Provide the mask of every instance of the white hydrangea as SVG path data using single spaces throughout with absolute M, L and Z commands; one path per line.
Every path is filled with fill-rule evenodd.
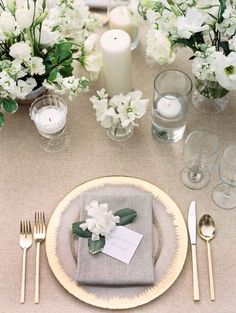
M 192 66 L 192 70 L 195 77 L 201 80 L 209 80 L 214 81 L 216 80 L 215 76 L 216 64 L 216 59 L 218 54 L 221 53 L 216 51 L 214 47 L 210 47 L 204 52 L 196 52 L 196 56 L 193 61 Z
M 84 223 L 80 224 L 80 228 L 85 231 L 87 228 L 92 234 L 91 240 L 95 241 L 100 239 L 100 236 L 104 236 L 106 239 L 109 238 L 110 233 L 115 229 L 116 225 L 120 221 L 120 217 L 118 216 L 113 215 L 112 211 L 109 211 L 109 208 L 107 203 L 105 203 L 99 204 L 98 201 L 91 201 L 91 203 L 86 205 L 85 209 L 90 217 L 86 219 Z

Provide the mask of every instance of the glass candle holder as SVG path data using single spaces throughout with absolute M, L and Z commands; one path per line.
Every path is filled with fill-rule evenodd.
M 39 140 L 39 144 L 42 149 L 47 152 L 57 152 L 61 151 L 67 147 L 70 142 L 70 134 L 66 127 L 66 118 L 68 109 L 67 104 L 63 99 L 55 95 L 45 95 L 35 100 L 32 104 L 30 108 L 30 118 L 34 121 L 40 135 Z
M 193 85 L 189 76 L 183 72 L 178 70 L 166 70 L 157 75 L 154 81 L 154 94 L 153 99 L 152 122 L 152 133 L 155 138 L 163 142 L 168 143 L 176 142 L 182 139 L 185 131 L 190 97 Z

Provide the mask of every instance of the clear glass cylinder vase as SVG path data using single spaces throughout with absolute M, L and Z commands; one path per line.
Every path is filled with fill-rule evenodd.
M 123 128 L 121 124 L 117 124 L 119 125 L 114 125 L 111 127 L 107 129 L 107 133 L 108 137 L 114 141 L 118 142 L 122 142 L 128 140 L 133 134 L 133 125 L 131 124 L 127 125 L 129 126 L 124 127 Z
M 219 83 L 215 81 L 205 80 L 200 80 L 196 78 L 195 79 L 195 89 L 192 96 L 192 101 L 195 108 L 205 113 L 218 113 L 226 110 L 229 104 L 229 90 L 226 89 L 222 87 Z

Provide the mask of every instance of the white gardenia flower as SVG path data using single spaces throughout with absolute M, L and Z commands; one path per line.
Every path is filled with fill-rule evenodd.
M 223 54 L 219 55 L 216 61 L 216 68 L 215 72 L 216 78 L 220 85 L 226 89 L 229 90 L 236 90 L 236 52 L 231 52 L 227 57 Z
M 14 44 L 10 47 L 10 50 L 9 54 L 14 58 L 19 58 L 24 60 L 28 60 L 30 58 L 31 54 L 31 48 L 28 42 L 24 42 L 22 41 Z
M 0 17 L 0 27 L 4 33 L 13 33 L 16 25 L 14 16 L 9 12 L 3 11 Z
M 116 225 L 120 221 L 120 217 L 118 216 L 113 216 L 112 211 L 108 211 L 108 206 L 106 203 L 100 204 L 96 201 L 92 201 L 89 205 L 86 205 L 85 209 L 90 217 L 92 218 L 87 218 L 84 223 L 80 225 L 80 228 L 84 230 L 84 232 L 87 228 L 92 234 L 91 238 L 93 241 L 98 240 L 100 239 L 100 235 L 106 237 L 104 238 L 108 238 L 111 232 L 115 229 Z
M 175 55 L 171 46 L 171 44 L 170 40 L 166 37 L 158 30 L 154 29 L 150 29 L 147 34 L 147 56 L 151 58 L 157 62 L 162 65 L 167 63 L 171 63 L 175 60 Z
M 28 28 L 32 25 L 34 13 L 33 5 L 28 8 L 27 4 L 23 6 L 25 7 L 20 7 L 16 9 L 15 14 L 16 20 L 21 29 L 25 29 Z
M 206 14 L 205 14 L 196 8 L 188 8 L 186 12 L 186 16 L 180 16 L 178 17 L 176 22 L 177 32 L 180 38 L 184 38 L 188 39 L 190 38 L 192 34 L 204 31 L 209 29 L 209 25 L 203 25 L 206 19 Z
M 30 59 L 29 63 L 30 73 L 32 76 L 35 75 L 43 75 L 45 72 L 45 67 L 43 63 L 43 59 L 39 57 L 34 57 Z

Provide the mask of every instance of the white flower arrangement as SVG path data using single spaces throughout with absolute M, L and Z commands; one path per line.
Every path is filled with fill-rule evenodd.
M 13 112 L 17 110 L 17 99 L 23 99 L 32 91 L 37 88 L 43 86 L 61 94 L 68 93 L 70 98 L 76 96 L 79 92 L 88 90 L 89 79 L 97 77 L 102 65 L 101 56 L 97 50 L 96 45 L 98 38 L 94 33 L 95 29 L 102 25 L 101 18 L 96 14 L 92 14 L 84 4 L 82 0 L 59 0 L 55 1 L 51 0 L 29 0 L 25 1 L 15 0 L 0 0 L 0 53 L 1 57 L 0 66 L 0 108 L 8 112 Z M 73 62 L 76 60 L 79 64 L 82 70 L 77 78 L 73 74 Z M 0 112 L 0 128 L 4 121 L 4 117 L 3 112 Z
M 113 126 L 121 126 L 124 128 L 130 125 L 137 126 L 136 119 L 140 119 L 146 112 L 149 99 L 141 99 L 142 95 L 142 92 L 138 90 L 130 92 L 126 95 L 120 94 L 121 95 L 116 95 L 109 99 L 105 89 L 100 89 L 102 90 L 96 92 L 98 93 L 89 99 L 91 101 L 96 112 L 96 117 L 97 121 L 101 122 L 101 126 L 105 128 L 109 128 Z
M 235 0 L 190 0 L 186 1 L 180 0 L 139 0 L 138 9 L 141 15 L 150 23 L 151 27 L 147 35 L 147 55 L 153 60 L 161 64 L 173 62 L 177 51 L 183 47 L 189 47 L 193 52 L 193 73 L 198 80 L 206 80 L 217 83 L 226 90 L 236 90 L 236 4 Z
M 91 254 L 96 254 L 102 250 L 105 245 L 105 241 L 109 238 L 111 233 L 115 228 L 117 226 L 123 226 L 133 222 L 137 216 L 137 214 L 135 210 L 128 208 L 121 209 L 117 211 L 113 214 L 111 210 L 110 211 L 107 203 L 100 204 L 95 199 L 85 206 L 85 209 L 90 217 L 84 221 L 76 222 L 72 224 L 72 233 L 77 236 L 89 239 L 88 244 L 88 249 Z

